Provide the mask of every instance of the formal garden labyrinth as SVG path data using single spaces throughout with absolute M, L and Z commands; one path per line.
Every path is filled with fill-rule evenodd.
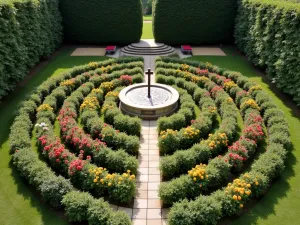
M 191 62 L 169 57 L 156 57 L 156 82 L 173 86 L 179 93 L 179 109 L 172 116 L 159 118 L 157 122 L 158 138 L 158 145 L 161 157 L 160 161 L 161 181 L 158 192 L 164 207 L 170 207 L 167 223 L 176 225 L 215 224 L 222 218 L 239 214 L 250 200 L 258 198 L 265 194 L 274 179 L 284 168 L 284 160 L 290 145 L 289 127 L 282 111 L 278 109 L 261 87 L 239 73 L 222 69 L 208 63 Z M 23 177 L 40 193 L 43 200 L 56 209 L 64 208 L 69 221 L 74 222 L 87 221 L 91 224 L 112 225 L 131 224 L 131 219 L 125 212 L 115 211 L 109 206 L 108 202 L 129 207 L 136 194 L 136 180 L 142 119 L 122 114 L 119 108 L 119 92 L 128 85 L 143 82 L 143 59 L 138 57 L 129 57 L 90 63 L 49 79 L 35 89 L 28 99 L 24 101 L 12 126 L 9 138 L 14 165 Z

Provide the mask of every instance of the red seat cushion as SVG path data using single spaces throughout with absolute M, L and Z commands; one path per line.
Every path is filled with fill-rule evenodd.
M 189 45 L 183 45 L 181 46 L 183 50 L 192 50 L 191 46 Z
M 117 47 L 115 46 L 108 46 L 107 45 L 106 50 L 113 50 Z

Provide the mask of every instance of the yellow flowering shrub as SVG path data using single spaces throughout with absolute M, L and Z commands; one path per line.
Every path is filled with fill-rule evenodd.
M 135 175 L 130 175 L 130 170 L 127 171 L 127 173 L 123 173 L 122 175 L 115 173 L 110 174 L 110 173 L 107 172 L 106 168 L 101 167 L 97 167 L 97 168 L 88 170 L 90 174 L 93 178 L 93 183 L 100 185 L 103 185 L 109 187 L 120 185 L 123 183 L 135 181 Z
M 180 69 L 183 71 L 189 71 L 190 66 L 186 64 L 181 64 Z
M 256 85 L 252 86 L 249 90 L 249 92 L 250 94 L 257 90 L 262 90 L 262 87 L 259 85 Z
M 117 91 L 109 91 L 106 95 L 105 97 L 118 97 L 119 96 L 119 92 Z
M 223 148 L 228 146 L 228 139 L 225 133 L 217 133 L 213 134 L 209 134 L 209 138 L 206 140 L 201 141 L 201 143 L 205 143 L 211 150 L 216 152 L 219 153 Z
M 202 164 L 202 162 L 200 165 L 196 165 L 193 169 L 188 171 L 188 175 L 192 178 L 195 183 L 196 181 L 198 185 L 199 183 L 199 187 L 203 189 L 207 189 L 206 188 L 208 181 L 209 176 L 206 173 L 206 164 Z
M 190 146 L 194 144 L 199 142 L 200 140 L 200 130 L 192 126 L 188 126 L 188 127 L 181 129 L 179 133 L 180 142 L 180 146 L 184 147 L 185 146 Z
M 99 88 L 94 88 L 93 90 L 92 88 L 92 93 L 95 94 L 100 94 L 98 93 L 102 94 L 103 92 L 103 90 Z
M 120 174 L 114 173 L 110 174 L 105 168 L 101 167 L 96 167 L 98 168 L 93 168 L 89 169 L 89 177 L 92 182 L 94 189 L 100 193 L 104 193 L 106 189 L 108 192 L 110 197 L 117 199 L 121 202 L 127 202 L 134 196 L 136 187 L 135 184 L 135 175 L 129 173 L 132 171 L 128 170 L 126 173 Z
M 60 84 L 60 86 L 69 86 L 73 87 L 75 84 L 75 80 L 73 79 L 67 79 L 69 80 L 62 81 Z
M 110 91 L 114 88 L 114 86 L 112 82 L 103 82 L 100 86 L 101 90 L 102 89 L 104 93 L 108 93 Z
M 105 114 L 107 110 L 112 109 L 116 106 L 109 104 L 104 104 L 101 110 L 101 113 L 104 114 Z
M 190 126 L 186 128 L 184 128 L 183 133 L 184 136 L 189 138 L 193 138 L 199 134 L 200 132 L 199 130 L 191 126 Z
M 109 73 L 112 69 L 113 68 L 109 65 L 105 67 L 103 65 L 101 68 L 102 72 L 105 73 Z
M 224 83 L 223 88 L 227 91 L 229 91 L 231 88 L 236 87 L 237 87 L 237 84 L 233 81 L 228 81 Z
M 250 108 L 255 109 L 259 111 L 260 109 L 260 108 L 254 99 L 249 99 L 245 101 L 241 104 L 240 108 L 242 113 L 245 113 L 246 110 Z
M 86 97 L 80 107 L 80 111 L 85 110 L 83 109 L 96 110 L 100 108 L 100 107 L 99 103 L 96 97 Z
M 97 68 L 98 67 L 98 63 L 96 62 L 92 62 L 88 63 L 89 68 L 90 67 Z
M 183 78 L 187 80 L 187 81 L 191 81 L 193 76 L 194 76 L 192 73 L 188 72 L 183 72 Z
M 48 104 L 43 104 L 39 106 L 36 111 L 38 112 L 43 111 L 53 111 L 53 108 Z
M 175 151 L 179 148 L 180 141 L 178 136 L 178 132 L 177 130 L 167 129 L 166 131 L 162 131 L 160 132 L 159 141 L 159 148 L 162 155 L 165 154 L 173 153 Z

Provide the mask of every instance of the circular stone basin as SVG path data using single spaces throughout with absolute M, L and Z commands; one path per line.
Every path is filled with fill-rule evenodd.
M 149 120 L 172 114 L 178 107 L 178 103 L 179 95 L 177 91 L 173 88 L 169 86 L 160 84 L 152 84 L 150 90 L 151 96 L 152 97 L 148 98 L 148 85 L 144 83 L 129 86 L 124 89 L 119 93 L 120 105 L 121 110 L 125 113 L 133 116 L 137 116 L 143 119 L 147 119 Z

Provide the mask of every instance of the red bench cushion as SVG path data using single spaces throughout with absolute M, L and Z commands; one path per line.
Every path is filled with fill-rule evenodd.
M 183 50 L 192 50 L 191 46 L 189 45 L 183 45 L 181 46 Z
M 108 46 L 107 45 L 106 50 L 115 50 L 116 46 Z

